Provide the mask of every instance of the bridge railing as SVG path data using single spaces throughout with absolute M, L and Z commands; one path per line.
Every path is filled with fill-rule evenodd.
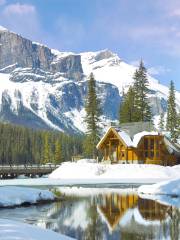
M 39 165 L 36 164 L 32 165 L 0 165 L 0 179 L 4 179 L 15 178 L 18 176 L 23 175 L 30 177 L 38 176 L 41 177 L 42 175 L 46 175 L 51 173 L 54 170 L 60 166 L 58 165 L 53 164 Z
M 0 165 L 0 174 L 31 174 L 46 174 L 50 173 L 54 170 L 60 166 L 58 165 L 50 164 L 52 165 L 47 164 L 49 165 Z

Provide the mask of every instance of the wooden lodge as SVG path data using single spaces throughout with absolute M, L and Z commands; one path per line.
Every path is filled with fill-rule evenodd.
M 110 127 L 97 145 L 97 149 L 101 151 L 103 155 L 103 160 L 101 161 L 106 161 L 112 163 L 134 163 L 149 164 L 170 165 L 174 165 L 180 163 L 180 149 L 177 145 L 173 143 L 163 134 L 156 131 L 142 131 L 137 133 L 132 136 L 125 131 L 119 128 L 114 127 Z

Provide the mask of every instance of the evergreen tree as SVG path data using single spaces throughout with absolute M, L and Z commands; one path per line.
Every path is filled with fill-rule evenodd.
M 49 140 L 48 133 L 45 133 L 44 140 L 44 156 L 43 163 L 46 163 L 51 162 L 50 157 L 49 144 Z
M 134 100 L 134 104 L 135 112 L 134 121 L 140 122 L 139 121 L 145 122 L 148 121 L 152 121 L 152 117 L 151 110 L 147 97 L 148 92 L 149 94 L 149 90 L 148 86 L 149 84 L 147 76 L 147 71 L 143 63 L 141 59 L 141 61 L 138 70 L 136 70 L 133 79 L 134 77 L 134 84 L 133 88 L 135 93 Z
M 171 81 L 170 84 L 169 93 L 167 109 L 167 123 L 166 127 L 167 131 L 169 131 L 171 135 L 171 140 L 175 142 L 176 142 L 177 138 L 177 114 L 176 110 L 175 95 L 175 89 L 173 81 Z
M 0 123 L 0 164 L 38 164 L 50 162 L 60 161 L 68 161 L 72 159 L 73 151 L 75 147 L 77 155 L 82 155 L 82 144 L 83 140 L 81 136 L 70 136 L 60 132 L 56 131 L 45 131 L 35 130 L 18 126 L 8 124 L 4 124 Z
M 58 138 L 55 142 L 55 153 L 54 160 L 55 164 L 60 164 L 61 160 L 61 145 L 59 140 Z
M 164 131 L 165 129 L 164 115 L 163 111 L 160 115 L 159 124 L 158 122 L 158 127 L 160 131 Z
M 123 94 L 122 103 L 121 101 L 120 110 L 120 123 L 134 122 L 135 118 L 135 113 L 134 109 L 135 111 L 134 100 L 135 94 L 134 90 L 132 86 L 130 86 L 128 92 L 125 94 Z
M 91 73 L 88 82 L 87 97 L 85 106 L 86 114 L 85 121 L 87 128 L 87 134 L 85 139 L 84 148 L 86 154 L 95 158 L 97 157 L 97 154 L 96 145 L 98 142 L 100 133 L 100 129 L 99 124 L 101 111 L 100 106 L 100 102 L 97 96 L 96 91 L 96 82 L 93 73 Z

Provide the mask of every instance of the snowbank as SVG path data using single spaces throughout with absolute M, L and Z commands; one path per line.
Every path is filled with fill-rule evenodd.
M 0 219 L 0 239 L 9 240 L 52 240 L 72 240 L 72 238 L 67 237 L 58 233 L 48 230 L 44 230 L 27 224 L 21 223 L 16 222 L 4 219 Z
M 90 163 L 86 161 L 81 160 L 76 163 L 68 162 L 63 163 L 59 168 L 52 172 L 49 176 L 50 179 L 60 179 L 63 181 L 67 180 L 77 182 L 78 179 L 83 183 L 91 182 L 102 183 L 102 182 L 107 183 L 113 183 L 129 182 L 133 183 L 144 182 L 156 182 L 164 180 L 168 180 L 180 177 L 180 165 L 172 167 L 166 167 L 157 165 L 133 164 L 114 164 Z
M 153 194 L 163 194 L 167 195 L 178 196 L 180 197 L 180 177 L 179 179 L 171 180 L 172 181 L 167 181 L 151 185 L 144 185 L 139 187 L 138 189 L 138 193 Z
M 80 163 L 94 163 L 98 162 L 94 159 L 81 159 L 76 162 Z
M 158 201 L 164 204 L 170 205 L 174 205 L 180 207 L 180 178 L 177 179 L 163 182 L 162 182 L 151 185 L 143 185 L 138 188 L 138 195 L 142 198 L 150 199 Z
M 51 192 L 47 190 L 42 190 L 31 188 L 19 187 L 15 187 L 8 186 L 4 187 L 0 187 L 0 207 L 5 207 L 16 206 L 21 205 L 25 203 L 34 204 L 43 201 L 53 200 L 55 199 L 55 195 Z

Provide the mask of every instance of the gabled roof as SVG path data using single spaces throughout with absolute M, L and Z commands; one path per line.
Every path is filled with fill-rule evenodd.
M 115 133 L 118 138 L 123 141 L 124 144 L 128 147 L 137 147 L 139 143 L 142 138 L 142 137 L 147 136 L 155 136 L 159 135 L 159 133 L 155 131 L 147 132 L 149 131 L 143 131 L 136 134 L 132 138 L 124 131 L 119 128 L 116 128 L 110 127 L 104 135 L 97 145 L 97 148 L 101 147 L 100 146 L 104 141 L 109 134 L 111 130 Z
M 144 136 L 156 136 L 160 135 L 163 136 L 163 139 L 169 153 L 171 154 L 180 155 L 180 147 L 178 147 L 178 144 L 174 144 L 166 135 L 165 133 L 160 133 L 156 131 L 143 131 L 136 134 L 132 137 L 129 136 L 127 132 L 124 131 L 119 128 L 110 127 L 104 135 L 97 145 L 98 150 L 99 149 L 101 145 L 105 140 L 111 131 L 115 134 L 120 141 L 127 147 L 130 147 L 137 148 L 139 143 Z
M 164 136 L 164 142 L 167 148 L 167 149 L 170 154 L 174 153 L 174 154 L 179 156 L 180 154 L 180 147 L 179 149 L 178 144 L 174 144 L 173 141 L 172 143 L 168 137 Z
M 155 131 L 147 132 L 149 131 L 143 131 L 141 132 L 140 132 L 134 135 L 133 140 L 133 146 L 136 147 L 137 147 L 141 139 L 145 136 L 156 136 L 160 135 L 160 133 Z

